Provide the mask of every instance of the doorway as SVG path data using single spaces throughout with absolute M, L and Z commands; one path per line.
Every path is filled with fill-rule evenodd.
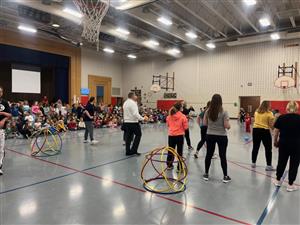
M 240 107 L 244 109 L 246 113 L 248 113 L 251 115 L 249 116 L 254 116 L 255 111 L 256 111 L 260 104 L 260 96 L 240 96 Z
M 88 86 L 90 90 L 90 96 L 94 96 L 96 98 L 97 102 L 98 103 L 111 104 L 111 87 L 112 79 L 109 77 L 104 77 L 92 75 L 89 75 L 88 78 Z
M 96 89 L 96 94 L 97 92 L 96 97 L 97 103 L 102 103 L 104 100 L 104 87 L 103 85 L 99 85 L 99 87 L 97 84 Z

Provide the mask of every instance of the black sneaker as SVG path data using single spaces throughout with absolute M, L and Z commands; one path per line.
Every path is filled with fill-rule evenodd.
M 195 149 L 191 146 L 188 146 L 188 150 L 193 150 Z
M 204 174 L 203 177 L 204 180 L 207 181 L 209 180 L 209 175 L 208 174 Z
M 228 176 L 224 176 L 223 181 L 223 183 L 229 183 L 231 180 L 232 179 Z
M 194 158 L 198 158 L 198 152 L 197 151 L 194 155 Z
M 140 156 L 142 154 L 138 152 L 135 153 L 136 156 Z

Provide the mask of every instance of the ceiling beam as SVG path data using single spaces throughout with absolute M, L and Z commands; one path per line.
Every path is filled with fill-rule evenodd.
M 296 26 L 295 20 L 293 16 L 290 16 L 289 18 L 293 28 L 297 27 Z
M 135 8 L 137 9 L 130 10 L 127 14 L 151 26 L 179 39 L 196 47 L 202 50 L 207 51 L 207 48 L 204 42 L 203 42 L 198 39 L 192 40 L 187 38 L 183 29 L 179 29 L 178 27 L 173 25 L 168 27 L 164 26 L 164 25 L 157 21 L 157 16 L 156 16 L 152 13 L 147 13 L 143 12 L 143 9 L 139 8 Z
M 216 10 L 206 1 L 199 1 L 199 2 L 211 11 L 217 16 L 230 27 L 235 30 L 235 31 L 241 35 L 243 35 L 243 33 L 230 22 L 222 15 Z
M 210 23 L 195 12 L 189 8 L 188 7 L 178 0 L 174 0 L 174 2 L 182 8 L 185 9 L 185 10 L 196 18 L 203 23 L 213 30 L 217 32 L 224 37 L 227 37 L 227 35 L 221 31 L 219 30 L 214 26 Z
M 257 32 L 259 32 L 259 30 L 254 24 L 241 9 L 232 1 L 227 1 L 227 3 L 229 3 L 234 9 L 244 20 L 245 21 Z

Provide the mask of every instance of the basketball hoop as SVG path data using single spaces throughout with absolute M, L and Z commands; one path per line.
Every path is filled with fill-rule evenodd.
M 291 78 L 293 77 L 287 76 L 280 76 L 279 78 L 275 80 L 275 87 L 279 88 L 284 89 L 295 87 L 296 87 L 296 83 L 295 79 Z
M 83 19 L 82 21 L 83 27 L 83 31 L 81 36 L 91 43 L 96 43 L 97 45 L 97 52 L 99 49 L 99 38 L 101 23 L 109 8 L 110 2 L 110 0 L 73 0 L 74 3 L 83 15 Z
M 160 91 L 161 89 L 161 87 L 157 84 L 153 84 L 150 88 L 151 91 L 155 93 Z

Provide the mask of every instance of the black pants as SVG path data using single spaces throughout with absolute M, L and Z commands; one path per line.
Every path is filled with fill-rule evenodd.
M 126 154 L 129 155 L 137 153 L 137 152 L 141 138 L 142 135 L 141 130 L 139 123 L 124 123 L 125 132 L 126 138 L 125 137 L 126 145 Z M 131 147 L 132 139 L 133 141 L 133 143 Z M 133 139 L 134 138 L 134 141 Z
M 277 169 L 276 175 L 277 177 L 277 181 L 281 179 L 285 170 L 288 160 L 289 159 L 290 160 L 289 171 L 289 183 L 291 186 L 296 179 L 300 160 L 300 141 L 296 142 L 282 141 L 280 141 L 279 146 L 279 153 Z
M 272 139 L 271 134 L 269 129 L 255 128 L 253 128 L 253 142 L 252 159 L 252 163 L 256 163 L 259 150 L 261 142 L 262 142 L 265 148 L 265 154 L 267 165 L 270 166 L 272 165 Z
M 169 147 L 170 147 L 177 150 L 177 152 L 181 157 L 183 153 L 184 138 L 183 135 L 179 135 L 181 136 L 169 136 L 168 139 L 168 143 Z M 174 157 L 174 155 L 172 153 L 168 152 L 167 161 L 167 166 L 170 167 L 173 165 Z
M 189 129 L 185 130 L 185 137 L 188 147 L 190 147 L 191 146 L 190 135 Z
M 214 154 L 215 148 L 217 143 L 219 150 L 219 154 L 222 168 L 224 176 L 227 176 L 227 164 L 226 153 L 228 144 L 228 140 L 227 136 L 212 135 L 208 135 L 206 136 L 207 152 L 205 160 L 205 173 L 207 174 L 209 173 L 209 169 L 211 164 L 211 160 Z
M 207 127 L 208 126 L 202 126 L 201 129 L 201 139 L 197 146 L 197 151 L 199 151 L 202 147 L 206 141 Z

